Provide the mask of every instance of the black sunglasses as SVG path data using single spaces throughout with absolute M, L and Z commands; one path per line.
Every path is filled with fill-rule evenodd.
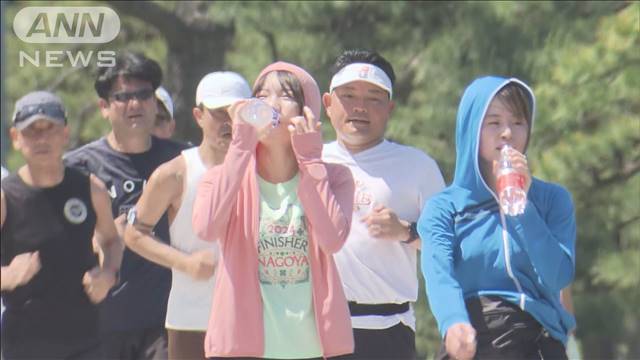
M 121 92 L 113 94 L 109 97 L 119 102 L 127 102 L 134 98 L 140 101 L 148 100 L 150 98 L 154 95 L 154 90 L 148 88 L 132 92 Z
M 14 125 L 28 119 L 35 115 L 39 114 L 50 118 L 57 119 L 63 119 L 66 123 L 66 115 L 64 110 L 59 104 L 53 103 L 44 103 L 40 104 L 37 104 L 26 106 L 16 113 L 13 119 Z

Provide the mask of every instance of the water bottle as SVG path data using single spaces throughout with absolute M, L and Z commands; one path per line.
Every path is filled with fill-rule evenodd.
M 513 167 L 508 156 L 508 152 L 511 147 L 510 145 L 504 145 L 501 150 L 501 155 L 497 177 L 496 188 L 499 200 L 500 206 L 504 214 L 511 216 L 519 215 L 523 213 L 527 202 L 527 195 L 525 191 L 525 176 L 517 172 Z
M 269 124 L 274 128 L 278 126 L 280 118 L 278 112 L 265 102 L 258 99 L 251 99 L 240 108 L 239 115 L 245 122 L 249 123 L 258 129 L 262 129 Z

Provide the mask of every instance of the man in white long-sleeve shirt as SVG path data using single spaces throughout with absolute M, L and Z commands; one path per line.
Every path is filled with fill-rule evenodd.
M 384 358 L 411 359 L 416 358 L 415 339 L 415 318 L 412 306 L 418 295 L 418 283 L 416 255 L 421 243 L 415 225 L 425 200 L 445 187 L 443 178 L 435 161 L 419 149 L 390 142 L 383 137 L 394 105 L 392 100 L 394 76 L 393 67 L 378 53 L 362 50 L 346 50 L 335 62 L 329 92 L 323 95 L 323 103 L 337 135 L 337 141 L 324 146 L 323 161 L 347 165 L 352 171 L 356 187 L 352 229 L 345 245 L 335 257 L 351 312 L 355 343 L 354 359 Z

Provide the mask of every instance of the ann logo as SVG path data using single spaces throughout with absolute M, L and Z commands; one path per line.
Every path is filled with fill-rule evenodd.
M 14 18 L 13 27 L 16 34 L 22 41 L 33 43 L 105 43 L 111 41 L 118 35 L 120 28 L 120 20 L 116 12 L 107 7 L 25 7 L 18 12 Z

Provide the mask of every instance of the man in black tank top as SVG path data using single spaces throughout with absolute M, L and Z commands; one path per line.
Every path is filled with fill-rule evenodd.
M 110 210 L 110 200 L 104 184 L 94 176 L 87 176 L 63 165 L 62 154 L 68 140 L 68 130 L 63 105 L 56 96 L 48 92 L 38 91 L 27 94 L 17 102 L 10 134 L 15 148 L 21 152 L 27 164 L 2 181 L 0 220 L 1 234 L 1 281 L 2 297 L 6 308 L 2 323 L 2 352 L 5 359 L 28 358 L 63 358 L 86 359 L 99 357 L 98 316 L 96 303 L 102 301 L 117 280 L 123 250 Z M 92 238 L 102 257 L 101 265 L 96 259 Z
M 67 154 L 64 160 L 67 165 L 94 174 L 104 182 L 112 199 L 112 211 L 120 236 L 124 229 L 126 213 L 137 201 L 151 173 L 161 164 L 174 158 L 188 146 L 172 141 L 153 137 L 151 133 L 155 123 L 157 107 L 154 91 L 161 83 L 162 75 L 161 69 L 155 61 L 140 54 L 121 52 L 116 58 L 114 67 L 101 68 L 94 85 L 99 97 L 99 106 L 102 114 L 111 124 L 111 131 L 104 137 L 81 147 Z M 171 272 L 127 249 L 124 253 L 119 283 L 109 294 L 100 307 L 100 328 L 104 357 L 110 359 L 167 359 L 167 339 L 164 323 L 167 301 L 171 284 Z M 168 222 L 166 212 L 153 230 L 164 243 L 169 243 Z

